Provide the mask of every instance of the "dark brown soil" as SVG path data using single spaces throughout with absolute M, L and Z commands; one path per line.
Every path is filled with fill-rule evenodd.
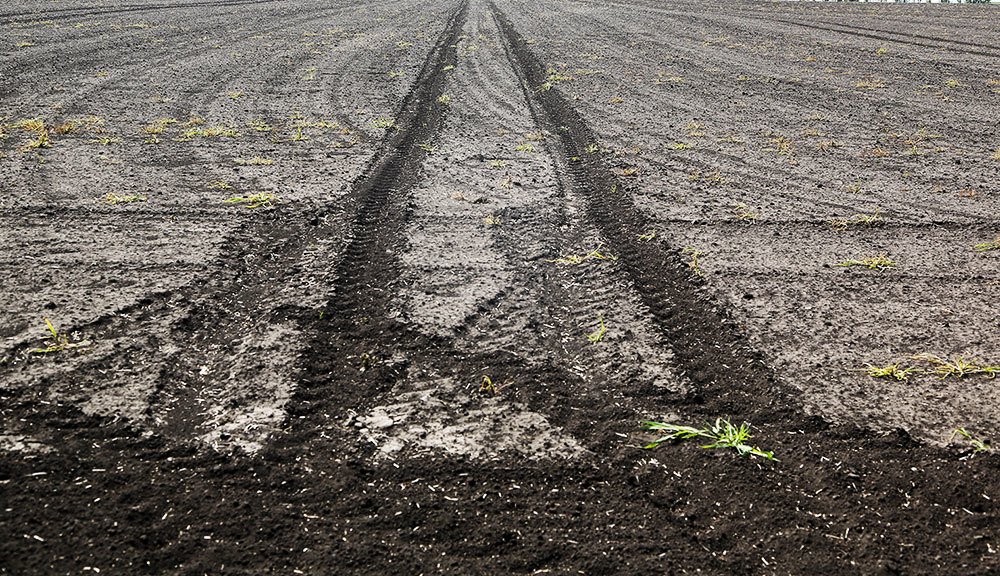
M 1000 412 L 1000 388 L 988 374 L 913 374 L 905 381 L 870 377 L 865 366 L 924 365 L 917 353 L 998 366 L 1000 252 L 973 249 L 998 237 L 1000 18 L 996 7 L 709 2 L 480 0 L 357 2 L 214 1 L 101 3 L 21 2 L 0 11 L 0 198 L 0 574 L 619 574 L 989 574 L 997 572 L 1000 459 L 952 433 L 959 428 L 988 442 Z M 656 435 L 639 429 L 642 419 L 700 426 L 721 417 L 752 424 L 753 445 L 774 452 L 777 462 L 678 440 L 642 450 Z M 46 354 L 46 317 L 78 347 Z M 838 264 L 881 254 L 896 264 L 881 271 Z M 858 224 L 856 215 L 878 213 L 874 225 Z M 270 194 L 259 202 L 221 201 Z

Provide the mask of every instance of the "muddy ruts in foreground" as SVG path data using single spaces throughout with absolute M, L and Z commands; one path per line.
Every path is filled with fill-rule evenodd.
M 507 17 L 491 2 L 490 7 L 506 44 L 508 56 L 522 78 L 525 96 L 539 124 L 555 135 L 562 154 L 558 159 L 569 174 L 571 190 L 585 198 L 587 217 L 600 231 L 612 252 L 618 255 L 630 280 L 662 331 L 677 360 L 681 373 L 694 384 L 688 400 L 711 414 L 753 414 L 757 423 L 773 422 L 794 410 L 797 403 L 778 383 L 773 372 L 724 307 L 705 291 L 679 252 L 657 239 L 646 236 L 653 228 L 651 223 L 633 204 L 624 181 L 615 177 L 610 166 L 596 153 L 587 151 L 598 140 L 581 117 L 558 90 L 541 89 L 546 83 L 547 69 L 528 48 Z
M 456 45 L 466 19 L 467 4 L 463 1 L 457 8 L 426 62 L 413 90 L 406 98 L 385 146 L 353 188 L 354 218 L 346 248 L 337 263 L 328 306 L 318 314 L 309 310 L 299 323 L 313 329 L 314 335 L 307 351 L 302 355 L 305 364 L 293 405 L 289 410 L 291 416 L 318 416 L 318 402 L 335 395 L 339 404 L 349 397 L 355 399 L 357 404 L 371 399 L 389 387 L 399 373 L 385 362 L 384 354 L 402 339 L 421 338 L 390 318 L 389 306 L 393 283 L 398 280 L 397 255 L 405 245 L 404 228 L 408 215 L 408 192 L 418 178 L 425 158 L 433 149 L 434 138 L 441 125 L 447 106 L 441 98 L 446 80 L 445 72 L 455 66 L 457 58 Z M 345 363 L 359 366 L 363 372 L 372 367 L 373 377 L 360 380 L 340 369 Z M 382 382 L 370 390 L 364 385 L 370 382 Z

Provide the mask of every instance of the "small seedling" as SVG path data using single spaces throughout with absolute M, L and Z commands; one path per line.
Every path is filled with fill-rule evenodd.
M 592 259 L 617 261 L 618 257 L 616 256 L 601 253 L 599 248 L 590 252 L 583 256 L 572 255 L 559 258 L 551 261 L 549 262 L 566 265 L 577 265 Z
M 234 161 L 237 165 L 245 166 L 250 165 L 270 165 L 274 163 L 274 160 L 270 159 L 266 159 L 262 157 L 259 156 L 247 159 L 241 158 L 235 158 Z
M 991 451 L 992 449 L 988 442 L 982 440 L 974 437 L 963 428 L 958 428 L 953 431 L 952 437 L 950 437 L 949 442 L 953 442 L 956 437 L 960 435 L 967 439 L 973 448 L 973 454 L 986 451 Z
M 500 226 L 501 222 L 501 217 L 491 214 L 481 219 L 487 227 L 495 227 Z
M 99 137 L 101 138 L 96 138 L 88 140 L 88 142 L 93 143 L 105 145 L 110 145 L 116 143 L 120 143 L 121 139 L 117 138 L 105 137 Z
M 592 343 L 597 343 L 602 340 L 606 333 L 607 328 L 603 319 L 603 315 L 599 315 L 599 319 L 600 325 L 597 331 L 587 334 L 587 339 Z
M 732 424 L 729 419 L 718 418 L 714 424 L 702 429 L 686 426 L 648 421 L 642 421 L 642 429 L 661 431 L 667 433 L 659 439 L 643 447 L 647 449 L 652 449 L 669 440 L 702 437 L 710 439 L 712 443 L 700 447 L 705 449 L 718 448 L 731 448 L 736 450 L 739 455 L 753 455 L 776 461 L 772 452 L 764 451 L 747 444 L 751 437 L 749 424 L 744 422 L 738 427 Z
M 395 121 L 392 119 L 376 119 L 371 122 L 375 128 L 384 129 L 390 129 L 395 127 Z
M 450 96 L 446 94 L 443 94 L 437 98 L 437 102 L 446 105 L 450 104 L 451 100 Z
M 523 143 L 516 146 L 515 149 L 517 151 L 521 151 L 530 153 L 534 151 L 534 146 L 530 143 Z
M 888 365 L 882 368 L 869 364 L 865 369 L 868 375 L 874 378 L 892 378 L 898 381 L 908 381 L 909 375 L 920 371 L 913 368 L 900 368 L 900 363 Z
M 235 197 L 222 200 L 225 203 L 245 203 L 247 208 L 269 207 L 277 200 L 276 195 L 264 193 L 258 193 L 247 197 Z
M 484 393 L 499 394 L 504 389 L 513 384 L 513 380 L 506 380 L 501 384 L 495 384 L 489 376 L 483 376 L 480 386 L 479 391 Z
M 418 147 L 428 153 L 433 153 L 437 151 L 437 147 L 425 142 L 426 143 L 422 143 L 418 144 Z
M 42 148 L 51 148 L 51 141 L 47 131 L 43 131 L 38 134 L 37 138 L 24 145 L 19 148 L 19 151 L 23 153 L 32 150 Z
M 870 215 L 866 214 L 856 214 L 847 218 L 838 218 L 829 220 L 828 224 L 838 231 L 842 231 L 847 230 L 850 226 L 855 225 L 874 226 L 884 222 L 879 213 L 879 208 L 876 207 L 874 212 Z
M 947 360 L 933 354 L 923 353 L 909 357 L 913 359 L 931 364 L 931 368 L 927 370 L 928 373 L 940 375 L 942 379 L 952 376 L 959 378 L 967 375 L 978 374 L 986 374 L 991 378 L 995 377 L 1000 371 L 1000 366 L 989 366 L 973 362 L 968 362 L 961 358 L 953 360 Z
M 858 177 L 856 184 L 850 185 L 845 186 L 845 190 L 848 192 L 858 194 L 863 192 L 863 188 L 861 179 L 862 178 Z
M 699 258 L 705 254 L 705 253 L 693 247 L 687 247 L 682 250 L 682 254 L 689 255 L 691 258 L 688 264 L 689 267 L 695 275 L 700 277 L 704 276 L 700 268 L 700 263 Z
M 144 196 L 132 195 L 120 195 L 111 193 L 107 193 L 104 200 L 105 204 L 114 205 L 125 203 L 144 202 L 148 199 Z
M 599 146 L 595 144 L 589 144 L 584 150 L 585 152 L 590 153 L 595 153 L 599 151 Z
M 491 161 L 490 166 L 494 168 L 503 168 L 507 166 L 507 164 L 504 160 L 496 159 L 496 160 Z
M 652 231 L 644 234 L 640 234 L 636 237 L 641 241 L 650 241 L 656 238 L 656 231 Z
M 742 202 L 733 202 L 733 212 L 736 217 L 741 220 L 748 223 L 753 224 L 757 222 L 759 218 L 759 213 L 755 210 L 751 209 L 748 205 Z
M 259 119 L 251 121 L 247 124 L 255 131 L 260 132 L 269 132 L 273 130 L 273 126 L 269 124 L 258 118 Z
M 994 241 L 978 244 L 974 246 L 975 251 L 980 252 L 984 252 L 989 251 L 996 250 L 1000 249 L 1000 235 Z
M 81 349 L 87 345 L 88 341 L 83 341 L 71 343 L 66 334 L 58 332 L 57 330 L 48 318 L 44 318 L 47 328 L 51 335 L 51 339 L 45 342 L 49 344 L 46 348 L 33 350 L 32 353 L 37 354 L 48 354 L 73 349 Z
M 207 189 L 213 189 L 228 190 L 233 188 L 233 186 L 227 182 L 220 180 L 214 180 L 207 185 Z
M 864 258 L 863 260 L 849 260 L 845 262 L 837 264 L 837 266 L 845 267 L 856 266 L 862 266 L 880 271 L 891 268 L 896 266 L 896 262 L 889 259 L 884 253 L 876 256 Z

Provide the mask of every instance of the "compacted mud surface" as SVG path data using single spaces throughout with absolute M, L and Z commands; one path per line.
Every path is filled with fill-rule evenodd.
M 988 445 L 1000 413 L 1000 307 L 1000 128 L 1000 15 L 996 7 L 713 2 L 481 0 L 93 2 L 12 2 L 0 9 L 0 573 L 9 574 L 682 574 L 989 574 L 1000 570 L 1000 469 Z M 777 460 L 703 447 L 703 437 L 641 449 L 659 436 L 638 426 L 644 419 L 701 427 L 720 418 L 750 425 L 753 444 Z M 896 376 L 872 375 L 897 364 Z

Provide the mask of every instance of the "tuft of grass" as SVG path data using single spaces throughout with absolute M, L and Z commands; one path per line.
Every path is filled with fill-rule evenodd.
M 491 214 L 481 219 L 487 227 L 496 227 L 500 226 L 501 222 L 501 217 Z
M 132 195 L 120 195 L 112 193 L 107 193 L 103 202 L 110 205 L 115 205 L 125 203 L 145 202 L 148 199 L 144 196 Z
M 193 127 L 184 131 L 178 139 L 180 141 L 188 141 L 195 137 L 213 138 L 218 137 L 237 137 L 241 134 L 234 129 L 218 126 L 212 127 Z
M 996 376 L 1000 371 L 1000 366 L 990 366 L 975 362 L 970 362 L 966 361 L 962 358 L 952 360 L 944 359 L 936 355 L 927 353 L 910 356 L 911 359 L 927 363 L 931 366 L 926 372 L 931 374 L 940 375 L 942 379 L 952 376 L 959 378 L 967 375 L 980 374 L 985 374 L 992 378 Z
M 885 87 L 884 81 L 877 79 L 866 79 L 856 83 L 856 87 L 869 90 L 875 90 L 880 89 Z
M 266 159 L 262 157 L 259 156 L 247 159 L 243 158 L 234 158 L 234 162 L 238 165 L 244 166 L 249 165 L 270 165 L 274 163 L 274 160 L 270 159 Z
M 74 342 L 70 342 L 67 334 L 58 332 L 57 330 L 48 318 L 44 318 L 48 330 L 52 337 L 44 342 L 49 345 L 45 348 L 32 350 L 32 354 L 49 354 L 74 349 L 82 349 L 89 343 L 86 341 Z
M 756 223 L 760 217 L 758 212 L 752 209 L 746 204 L 742 202 L 734 202 L 732 206 L 734 215 L 739 219 L 750 224 Z
M 587 338 L 590 342 L 595 344 L 602 340 L 606 333 L 607 329 L 606 325 L 603 319 L 603 315 L 599 315 L 599 320 L 600 324 L 599 329 L 592 333 L 587 334 Z
M 842 231 L 846 230 L 853 225 L 874 226 L 884 222 L 879 212 L 879 208 L 877 206 L 872 214 L 857 214 L 844 218 L 837 218 L 829 220 L 828 224 L 838 231 Z
M 484 375 L 480 385 L 479 391 L 484 393 L 499 394 L 504 389 L 513 384 L 513 380 L 506 380 L 501 384 L 495 384 L 489 376 Z
M 910 374 L 920 371 L 914 368 L 900 368 L 901 364 L 890 364 L 881 368 L 870 364 L 866 366 L 865 370 L 870 377 L 877 378 L 892 378 L 898 381 L 908 381 Z
M 446 94 L 443 94 L 437 98 L 437 102 L 446 105 L 450 104 L 451 100 L 450 96 Z
M 973 454 L 986 451 L 991 451 L 992 449 L 988 442 L 984 441 L 973 436 L 963 428 L 956 428 L 949 440 L 950 443 L 958 436 L 962 436 L 968 440 L 973 449 Z
M 704 449 L 721 448 L 730 448 L 736 450 L 739 455 L 752 455 L 776 461 L 772 452 L 761 450 L 747 443 L 752 437 L 749 424 L 745 422 L 738 426 L 734 425 L 729 419 L 717 418 L 714 424 L 710 424 L 703 428 L 698 428 L 687 426 L 649 421 L 642 421 L 642 429 L 660 431 L 665 433 L 661 438 L 643 447 L 645 449 L 652 449 L 669 440 L 676 439 L 686 439 L 698 437 L 708 438 L 712 443 L 700 447 Z
M 297 142 L 310 140 L 310 136 L 303 134 L 303 126 L 299 125 L 297 128 L 297 133 L 288 140 Z
M 688 265 L 692 272 L 697 276 L 702 277 L 704 275 L 700 268 L 700 257 L 704 255 L 705 253 L 693 247 L 685 247 L 681 253 L 685 255 L 690 255 L 690 259 Z
M 974 246 L 974 250 L 978 252 L 983 252 L 1000 249 L 1000 235 L 994 241 L 978 244 Z
M 273 130 L 273 126 L 262 120 L 263 119 L 257 118 L 259 119 L 251 121 L 247 124 L 255 131 L 260 132 L 269 132 Z
M 884 253 L 873 257 L 867 257 L 861 260 L 849 260 L 845 262 L 837 264 L 837 266 L 845 267 L 856 266 L 861 266 L 880 271 L 895 267 L 897 263 L 888 258 Z
M 19 151 L 23 153 L 32 150 L 43 148 L 51 148 L 52 145 L 50 137 L 47 131 L 38 132 L 36 139 L 35 139 L 20 147 Z
M 245 197 L 234 197 L 221 200 L 225 203 L 245 203 L 247 208 L 270 207 L 277 199 L 276 195 L 265 193 L 258 193 Z
M 523 143 L 516 146 L 515 149 L 517 151 L 521 151 L 530 153 L 534 151 L 534 146 L 530 143 Z
M 847 185 L 843 188 L 850 193 L 859 194 L 863 192 L 864 190 L 861 179 L 859 176 L 856 183 L 857 184 Z

